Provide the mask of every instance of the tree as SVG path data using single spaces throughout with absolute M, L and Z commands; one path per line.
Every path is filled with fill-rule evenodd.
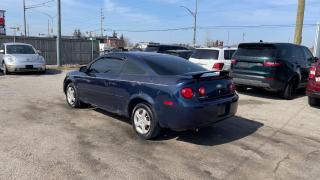
M 73 35 L 74 37 L 81 38 L 82 34 L 80 30 L 81 29 L 75 29 Z
M 117 34 L 116 31 L 113 31 L 113 36 L 111 37 L 117 38 Z

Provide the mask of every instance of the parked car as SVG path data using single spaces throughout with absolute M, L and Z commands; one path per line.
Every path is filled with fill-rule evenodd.
M 207 69 L 209 70 L 226 71 L 230 71 L 231 67 L 231 60 L 234 53 L 236 52 L 237 48 L 223 47 L 221 48 L 202 48 L 196 49 L 189 59 L 192 62 L 202 66 Z
M 311 67 L 309 77 L 309 82 L 307 88 L 307 92 L 309 104 L 312 106 L 315 106 L 320 105 L 320 62 L 318 58 L 317 57 L 317 61 L 315 65 Z
M 284 99 L 293 99 L 295 92 L 298 88 L 305 88 L 308 81 L 309 70 L 311 66 L 315 61 L 315 59 L 309 49 L 306 47 L 288 43 L 244 43 L 239 45 L 238 49 L 234 56 L 233 63 L 233 71 L 234 81 L 237 86 L 238 90 L 243 91 L 248 87 L 260 87 L 272 91 L 279 92 Z
M 32 45 L 21 43 L 4 43 L 4 44 L 0 46 L 0 55 L 1 69 L 3 72 L 3 74 L 8 74 L 12 72 L 28 72 L 32 71 L 45 72 L 46 70 L 46 63 L 44 59 L 35 49 Z
M 149 44 L 145 50 L 145 52 L 151 52 L 160 53 L 164 53 L 169 50 L 189 50 L 188 48 L 180 46 L 175 45 L 171 45 L 155 44 Z
M 188 60 L 190 58 L 194 51 L 192 50 L 167 50 L 169 51 L 165 51 L 164 54 L 167 54 L 183 58 Z
M 76 108 L 80 107 L 84 104 L 90 104 L 107 111 L 131 118 L 133 129 L 139 136 L 145 139 L 149 139 L 157 136 L 161 128 L 167 128 L 179 131 L 190 129 L 195 129 L 217 122 L 235 115 L 238 105 L 238 96 L 235 91 L 234 85 L 228 73 L 212 72 L 208 71 L 202 67 L 178 57 L 163 54 L 151 53 L 128 52 L 126 53 L 112 53 L 98 58 L 78 71 L 68 73 L 64 81 L 64 90 L 67 102 L 71 107 Z

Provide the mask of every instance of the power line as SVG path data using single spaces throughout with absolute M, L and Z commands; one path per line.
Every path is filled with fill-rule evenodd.
M 281 25 L 277 24 L 279 25 L 243 25 L 235 26 L 237 25 L 229 26 L 220 25 L 214 26 L 200 26 L 197 28 L 203 30 L 218 29 L 263 29 L 286 28 L 293 28 L 297 25 L 295 24 L 285 24 Z M 194 28 L 192 27 L 181 27 L 177 28 L 159 29 L 147 29 L 143 30 L 143 29 L 138 30 L 122 29 L 108 29 L 105 31 L 110 31 L 129 32 L 139 33 L 146 32 L 159 32 L 178 31 L 191 30 Z M 315 24 L 304 24 L 304 27 L 314 27 L 317 25 Z

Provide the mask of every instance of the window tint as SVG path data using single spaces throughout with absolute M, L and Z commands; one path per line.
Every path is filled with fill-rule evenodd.
M 35 54 L 35 52 L 33 48 L 33 47 L 26 45 L 8 45 L 6 48 L 7 54 Z
M 149 46 L 144 50 L 147 52 L 158 52 L 159 50 L 159 46 Z
M 94 73 L 103 73 L 114 74 L 118 74 L 120 71 L 124 62 L 125 61 L 117 59 L 109 58 L 103 58 L 98 60 L 91 65 L 90 70 Z
M 184 59 L 172 56 L 156 55 L 151 55 L 145 58 L 145 60 L 146 64 L 154 71 L 159 75 L 177 75 L 184 74 L 192 72 L 207 71 L 207 70 L 200 66 L 185 60 Z
M 224 50 L 224 59 L 227 60 L 231 60 L 236 51 L 237 50 Z
M 293 59 L 294 59 L 300 62 L 305 62 L 304 52 L 303 52 L 302 48 L 298 46 L 294 46 L 293 49 L 292 53 L 293 55 Z
M 146 71 L 144 69 L 134 62 L 130 60 L 128 60 L 125 64 L 122 71 L 122 74 L 140 75 L 146 74 Z
M 314 62 L 314 56 L 313 55 L 307 47 L 303 47 L 305 56 L 307 60 L 307 61 L 312 62 Z
M 276 56 L 276 48 L 274 45 L 270 44 L 242 44 L 244 45 L 240 45 L 238 50 L 236 51 L 235 56 L 243 56 L 260 57 L 272 57 Z
M 212 50 L 202 49 L 199 49 L 195 50 L 195 51 L 191 57 L 191 58 L 200 59 L 205 59 L 209 60 L 214 59 L 218 59 L 219 55 L 219 51 L 217 50 Z

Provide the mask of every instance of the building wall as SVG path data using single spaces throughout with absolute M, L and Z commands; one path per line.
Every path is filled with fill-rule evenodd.
M 86 64 L 92 61 L 92 44 L 93 46 L 93 59 L 99 56 L 99 41 L 91 41 L 83 39 L 74 39 L 62 38 L 62 64 Z M 16 42 L 25 43 L 33 45 L 36 49 L 41 51 L 41 54 L 45 59 L 48 65 L 53 65 L 57 64 L 56 57 L 56 39 L 54 38 L 26 37 L 16 37 Z M 14 41 L 14 36 L 0 36 L 0 44 Z

